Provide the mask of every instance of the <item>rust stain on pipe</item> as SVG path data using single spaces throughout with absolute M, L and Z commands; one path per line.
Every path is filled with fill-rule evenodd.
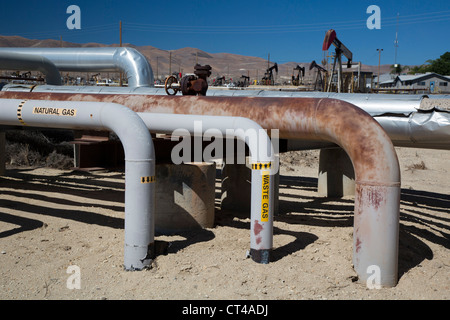
M 355 270 L 358 274 L 360 281 L 368 279 L 367 266 L 379 265 L 382 275 L 381 285 L 389 287 L 397 284 L 399 207 L 400 199 L 400 171 L 397 157 L 393 144 L 384 129 L 365 111 L 345 101 L 325 98 L 228 97 L 133 95 L 58 93 L 0 92 L 0 98 L 13 99 L 37 99 L 50 100 L 112 102 L 124 105 L 137 112 L 209 115 L 246 117 L 258 123 L 265 129 L 278 129 L 280 138 L 304 140 L 329 141 L 337 144 L 346 151 L 353 164 L 355 175 L 355 183 L 354 252 L 353 261 Z
M 245 97 L 228 97 L 174 96 L 93 94 L 8 92 L 0 92 L 0 97 L 8 99 L 33 99 L 71 101 L 85 101 L 112 102 L 124 105 L 137 112 L 187 114 L 230 116 L 240 116 L 254 120 L 266 129 L 278 129 L 280 138 L 308 140 L 331 141 L 341 146 L 348 154 L 353 164 L 357 181 L 363 184 L 398 184 L 400 180 L 400 173 L 391 164 L 397 161 L 395 151 L 392 144 L 386 144 L 390 139 L 381 126 L 367 113 L 361 109 L 347 102 L 335 99 L 301 98 Z

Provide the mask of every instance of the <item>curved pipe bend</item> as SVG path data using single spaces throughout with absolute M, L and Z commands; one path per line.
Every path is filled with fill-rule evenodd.
M 232 138 L 236 137 L 246 143 L 250 151 L 251 161 L 251 204 L 250 255 L 253 260 L 260 263 L 269 263 L 270 253 L 273 246 L 273 237 L 274 177 L 278 170 L 278 158 L 276 154 L 278 150 L 272 143 L 266 131 L 257 123 L 247 118 L 240 117 L 193 115 L 183 114 L 138 113 L 152 133 L 172 134 L 179 129 L 187 130 L 191 134 L 204 134 L 211 130 L 218 130 L 221 137 Z M 258 164 L 270 164 L 270 169 L 265 171 L 258 168 Z M 266 204 L 268 208 L 262 208 Z
M 400 190 L 400 171 L 397 157 L 393 144 L 384 130 L 368 113 L 350 103 L 335 99 L 295 98 L 230 97 L 160 96 L 153 95 L 73 94 L 1 92 L 0 97 L 32 97 L 38 99 L 59 100 L 116 102 L 124 105 L 137 112 L 233 116 L 250 118 L 266 129 L 279 129 L 279 138 L 320 141 L 331 141 L 341 146 L 348 154 L 353 164 L 356 179 L 354 225 L 353 240 L 353 264 L 360 281 L 368 281 L 370 267 L 375 265 L 380 269 L 380 286 L 395 286 L 398 278 L 398 241 Z
M 135 49 L 126 47 L 102 47 L 100 48 L 0 48 L 0 53 L 27 54 L 41 56 L 49 60 L 61 71 L 98 72 L 115 72 L 122 71 L 127 75 L 129 87 L 154 87 L 154 78 L 152 69 L 145 56 Z
M 0 124 L 5 125 L 75 129 L 113 130 L 121 140 L 125 153 L 125 233 L 124 266 L 126 270 L 139 270 L 150 266 L 154 253 L 154 224 L 155 194 L 154 183 L 142 183 L 142 178 L 155 177 L 155 157 L 153 144 L 151 136 L 146 126 L 138 115 L 130 109 L 118 104 L 110 103 L 51 101 L 12 99 L 0 99 Z
M 17 70 L 26 71 L 33 70 L 38 71 L 42 73 L 46 76 L 46 83 L 49 85 L 62 85 L 60 73 L 54 64 L 48 59 L 44 57 L 38 55 L 21 53 L 5 52 L 0 51 L 0 69 L 5 70 Z
M 379 281 L 381 286 L 391 287 L 396 285 L 398 278 L 398 240 L 400 193 L 400 172 L 398 160 L 393 144 L 383 128 L 366 112 L 350 103 L 335 99 L 293 98 L 212 97 L 181 97 L 121 95 L 99 95 L 93 96 L 73 95 L 72 99 L 98 99 L 102 101 L 120 101 L 137 112 L 197 114 L 204 115 L 239 116 L 250 118 L 266 129 L 279 129 L 280 138 L 307 140 L 330 141 L 340 145 L 348 154 L 353 163 L 356 181 L 353 242 L 353 264 L 360 281 L 365 282 L 369 279 L 371 267 L 376 266 L 380 271 Z

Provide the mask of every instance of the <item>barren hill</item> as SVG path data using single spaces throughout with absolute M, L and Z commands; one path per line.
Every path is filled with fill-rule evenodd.
M 268 61 L 259 57 L 246 56 L 229 53 L 209 53 L 196 48 L 192 48 L 188 47 L 169 51 L 150 46 L 137 46 L 127 43 L 122 45 L 136 49 L 146 56 L 151 65 L 156 78 L 164 79 L 168 74 L 176 72 L 187 73 L 193 73 L 196 62 L 202 65 L 209 64 L 212 68 L 211 79 L 225 76 L 226 79 L 230 79 L 238 80 L 242 76 L 248 76 L 253 80 L 262 78 L 268 66 L 272 67 L 277 61 Z M 18 36 L 0 36 L 0 47 L 111 47 L 120 46 L 116 44 L 107 45 L 99 43 L 89 43 L 81 44 L 62 41 L 52 39 L 42 40 L 29 39 Z M 309 68 L 311 61 L 306 62 L 290 62 L 282 64 L 278 64 L 278 72 L 273 73 L 278 81 L 282 82 L 291 78 L 292 74 L 296 76 L 298 71 L 293 70 L 298 65 L 305 68 L 305 81 L 314 81 L 316 73 L 314 69 L 310 71 Z M 371 71 L 377 74 L 378 70 L 378 66 L 374 66 L 362 65 L 362 71 Z M 390 65 L 382 65 L 380 69 L 381 73 L 386 73 L 390 71 Z M 315 61 L 320 63 L 320 57 Z

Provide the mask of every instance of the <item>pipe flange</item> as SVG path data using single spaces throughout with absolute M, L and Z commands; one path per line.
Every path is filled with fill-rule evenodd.
M 191 89 L 191 81 L 197 80 L 196 79 L 196 77 L 192 75 L 186 75 L 188 76 L 184 76 L 180 81 L 180 88 L 183 95 L 196 95 L 196 92 Z
M 194 67 L 194 74 L 200 78 L 204 79 L 204 80 L 211 75 L 211 69 L 212 69 L 210 65 L 206 65 L 202 66 L 198 64 L 197 63 Z

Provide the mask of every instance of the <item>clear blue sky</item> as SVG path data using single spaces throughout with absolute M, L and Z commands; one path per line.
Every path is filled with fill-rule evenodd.
M 395 60 L 394 42 L 397 28 L 397 14 L 399 14 L 397 63 L 404 65 L 424 64 L 427 59 L 435 59 L 450 49 L 450 0 L 374 1 L 347 1 L 245 0 L 228 0 L 222 1 L 200 0 L 119 1 L 105 0 L 36 1 L 24 0 L 20 1 L 3 1 L 0 7 L 0 35 L 18 35 L 34 39 L 59 39 L 61 35 L 65 41 L 78 43 L 95 42 L 108 44 L 119 43 L 119 20 L 123 25 L 123 42 L 140 46 L 149 45 L 167 50 L 192 47 L 212 53 L 225 52 L 266 58 L 270 52 L 271 61 L 281 64 L 290 61 L 299 62 L 322 61 L 322 44 L 326 31 L 331 28 L 336 30 L 338 38 L 353 52 L 354 60 L 373 65 L 378 65 L 378 48 L 382 48 L 381 64 L 393 64 Z M 70 15 L 65 12 L 69 5 L 78 5 L 81 10 L 81 30 L 69 30 L 65 24 Z M 365 11 L 370 5 L 378 5 L 381 11 L 381 29 L 367 29 L 366 22 L 371 15 Z

